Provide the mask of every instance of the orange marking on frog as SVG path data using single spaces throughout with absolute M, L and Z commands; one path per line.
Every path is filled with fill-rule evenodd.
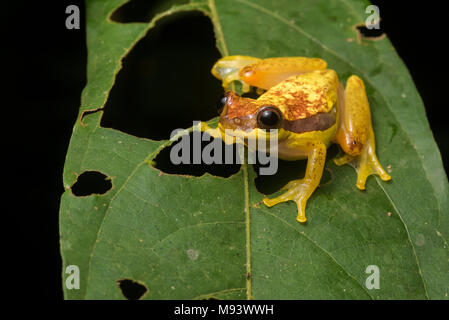
M 244 98 L 237 95 L 233 92 L 228 93 L 227 106 L 227 117 L 230 119 L 241 117 L 256 113 L 260 106 L 253 100 L 248 98 Z
M 308 81 L 304 81 L 299 78 L 294 77 L 288 79 L 271 89 L 258 100 L 262 103 L 274 105 L 283 106 L 283 115 L 288 120 L 295 120 L 307 118 L 320 112 L 328 112 L 328 107 L 326 95 L 326 89 L 328 88 L 318 87 Z

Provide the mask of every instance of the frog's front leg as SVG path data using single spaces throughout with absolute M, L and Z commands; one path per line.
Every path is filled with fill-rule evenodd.
M 281 202 L 285 202 L 290 200 L 295 202 L 297 205 L 298 214 L 297 219 L 298 222 L 306 222 L 305 208 L 307 201 L 319 184 L 322 176 L 326 157 L 326 145 L 320 141 L 302 141 L 298 143 L 293 147 L 303 150 L 308 159 L 306 171 L 304 178 L 299 180 L 294 180 L 290 182 L 280 190 L 287 190 L 284 194 L 272 199 L 265 198 L 263 201 L 269 207 L 273 206 Z
M 392 178 L 387 174 L 378 161 L 375 151 L 375 141 L 371 118 L 369 103 L 367 98 L 363 81 L 358 76 L 351 76 L 347 81 L 344 96 L 344 101 L 340 107 L 340 123 L 335 138 L 336 142 L 341 146 L 345 154 L 339 158 L 334 159 L 335 164 L 340 165 L 349 163 L 356 169 L 358 176 L 356 185 L 360 190 L 364 190 L 367 177 L 372 174 L 378 174 L 383 181 L 387 181 Z

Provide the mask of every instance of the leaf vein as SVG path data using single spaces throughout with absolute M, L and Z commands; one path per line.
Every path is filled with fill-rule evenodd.
M 426 283 L 425 283 L 420 264 L 416 251 L 415 247 L 411 238 L 410 233 L 406 224 L 404 221 L 402 216 L 400 212 L 391 198 L 382 185 L 377 177 L 375 177 L 376 181 L 380 188 L 382 190 L 396 212 L 400 219 L 404 227 L 407 234 L 408 239 L 411 245 L 412 249 L 414 255 L 421 281 L 422 281 L 424 290 L 425 291 L 425 295 L 427 299 L 430 299 L 428 293 Z
M 267 210 L 263 210 L 263 211 L 279 220 L 302 236 L 309 241 L 328 256 L 333 263 L 334 263 L 352 280 L 371 298 L 369 299 L 374 299 L 371 295 L 363 285 L 359 283 L 359 281 L 342 266 L 331 253 L 322 247 L 315 241 L 306 234 L 303 232 L 298 231 L 297 229 L 288 222 L 276 215 L 272 213 Z

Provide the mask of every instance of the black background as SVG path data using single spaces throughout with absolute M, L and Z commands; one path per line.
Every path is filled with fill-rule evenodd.
M 78 5 L 84 18 L 84 2 L 60 0 L 46 5 L 25 3 L 7 4 L 2 12 L 3 58 L 3 69 L 7 71 L 4 105 L 4 125 L 12 124 L 16 131 L 9 131 L 9 135 L 26 132 L 25 136 L 19 134 L 19 144 L 4 136 L 4 147 L 21 156 L 16 163 L 19 167 L 12 177 L 13 193 L 26 194 L 12 213 L 21 226 L 15 234 L 20 236 L 28 233 L 34 237 L 20 251 L 27 261 L 32 259 L 30 253 L 37 253 L 40 269 L 41 288 L 34 287 L 35 292 L 43 299 L 62 299 L 61 260 L 59 253 L 58 214 L 60 197 L 63 191 L 62 172 L 71 132 L 78 113 L 81 92 L 86 83 L 86 69 L 87 55 L 85 40 L 85 26 L 83 18 L 81 30 L 69 30 L 65 28 L 65 8 L 70 4 Z M 426 107 L 427 116 L 435 138 L 441 151 L 446 171 L 449 167 L 448 158 L 449 149 L 448 143 L 449 131 L 446 123 L 444 99 L 447 94 L 447 70 L 443 45 L 446 39 L 445 11 L 433 4 L 442 2 L 422 2 L 418 6 L 414 2 L 384 1 L 371 1 L 380 7 L 381 25 L 410 71 Z M 198 28 L 202 28 L 208 23 L 203 21 L 198 22 L 196 17 L 186 17 L 195 27 L 175 28 L 167 32 L 177 39 L 193 37 L 192 32 L 198 33 Z M 206 45 L 197 49 L 207 53 L 205 65 L 210 65 L 210 61 L 214 61 L 218 54 L 208 33 L 198 35 Z M 203 103 L 214 105 L 220 86 L 216 83 L 208 87 Z M 197 119 L 207 119 L 214 111 L 205 111 L 195 115 Z M 196 80 L 203 84 L 211 83 L 213 78 L 203 78 Z M 121 123 L 124 129 L 132 130 L 133 123 Z M 181 89 L 177 89 L 176 82 L 170 89 L 186 95 Z M 193 53 L 176 51 L 179 58 Z M 9 117 L 9 110 L 19 113 L 15 118 Z M 142 137 L 148 134 L 136 132 Z M 14 171 L 7 166 L 5 171 Z M 192 80 L 195 86 L 199 83 Z

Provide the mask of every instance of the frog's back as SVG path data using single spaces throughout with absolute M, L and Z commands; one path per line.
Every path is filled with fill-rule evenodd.
M 284 80 L 271 88 L 258 98 L 258 102 L 274 105 L 280 108 L 286 120 L 291 121 L 308 118 L 319 113 L 327 113 L 331 111 L 337 100 L 337 94 L 336 89 L 338 85 L 338 78 L 336 72 L 332 70 L 321 70 L 292 76 Z

